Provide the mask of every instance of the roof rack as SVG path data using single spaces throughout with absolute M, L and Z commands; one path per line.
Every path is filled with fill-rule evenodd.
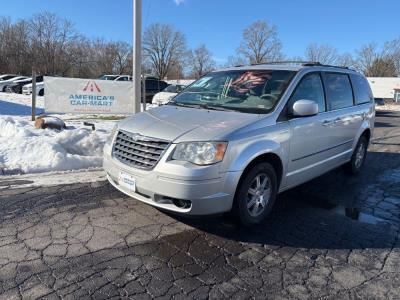
M 287 61 L 274 61 L 261 63 L 257 63 L 251 64 L 252 66 L 256 65 L 271 64 L 285 64 L 292 65 L 311 66 L 329 67 L 333 68 L 350 69 L 349 67 L 333 65 L 323 64 L 319 62 L 309 61 L 298 61 L 292 60 L 294 61 L 289 60 Z
M 344 66 L 330 65 L 326 64 L 322 64 L 319 62 L 307 62 L 309 63 L 304 63 L 303 66 L 318 66 L 325 67 L 338 68 L 351 70 L 351 68 Z
M 273 64 L 284 64 L 289 65 L 287 64 L 294 65 L 303 65 L 312 62 L 306 61 L 298 61 L 292 60 L 294 61 L 287 60 L 289 61 L 271 61 L 259 63 L 252 63 L 249 65 L 254 66 L 258 65 Z M 238 65 L 233 66 L 236 67 L 240 67 L 245 66 L 247 65 L 240 64 Z
M 262 63 L 258 63 L 252 64 L 250 65 L 254 65 L 271 64 L 281 64 L 298 65 L 303 65 L 308 63 L 312 63 L 314 62 L 306 61 L 288 60 L 286 61 L 270 61 Z

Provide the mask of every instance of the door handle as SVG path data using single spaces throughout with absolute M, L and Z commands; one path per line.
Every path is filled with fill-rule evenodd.
M 335 124 L 337 124 L 342 122 L 342 119 L 338 117 L 339 118 L 337 118 L 332 122 Z
M 330 120 L 326 120 L 322 122 L 323 127 L 324 126 L 328 126 L 332 124 L 332 121 Z

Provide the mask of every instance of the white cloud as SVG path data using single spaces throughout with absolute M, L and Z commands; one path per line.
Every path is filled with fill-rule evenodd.
M 179 5 L 185 2 L 185 0 L 174 0 L 175 4 L 178 5 Z

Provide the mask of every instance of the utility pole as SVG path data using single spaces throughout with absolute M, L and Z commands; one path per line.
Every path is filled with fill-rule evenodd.
M 142 9 L 142 0 L 133 0 L 133 76 L 132 74 L 133 83 L 134 105 L 134 109 L 133 113 L 135 114 L 140 112 L 141 96 L 141 91 L 142 87 L 141 80 L 141 25 L 142 19 L 141 21 Z
M 35 121 L 36 115 L 36 71 L 34 66 L 32 69 L 32 93 L 31 100 L 32 98 L 31 113 L 31 120 L 34 121 Z
M 142 98 L 141 96 L 142 104 L 142 111 L 146 111 L 146 105 L 147 101 L 146 96 L 146 77 L 144 73 L 142 76 Z

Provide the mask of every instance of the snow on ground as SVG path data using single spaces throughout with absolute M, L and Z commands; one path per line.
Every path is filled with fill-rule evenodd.
M 385 103 L 385 105 L 375 105 L 376 110 L 395 111 L 400 111 L 400 106 L 399 104 L 395 104 Z
M 0 174 L 17 174 L 92 169 L 102 168 L 102 152 L 104 144 L 116 120 L 104 120 L 105 116 L 61 114 L 50 114 L 64 120 L 67 126 L 66 130 L 38 129 L 34 128 L 34 122 L 30 121 L 31 111 L 31 96 L 4 93 L 0 93 Z M 37 97 L 37 115 L 44 114 L 44 97 Z M 95 130 L 83 125 L 83 120 L 95 124 Z M 124 118 L 122 116 L 112 116 L 112 119 Z
M 18 116 L 0 116 L 0 166 L 2 165 L 3 173 L 7 174 L 26 173 L 32 173 L 54 171 L 62 171 L 80 169 L 97 168 L 101 167 L 102 159 L 102 149 L 109 132 L 114 124 L 114 121 L 100 122 L 95 124 L 96 130 L 92 132 L 91 128 L 85 127 L 80 124 L 76 121 L 72 123 L 67 123 L 67 129 L 61 131 L 49 129 L 38 129 L 34 128 L 33 123 L 28 117 Z

